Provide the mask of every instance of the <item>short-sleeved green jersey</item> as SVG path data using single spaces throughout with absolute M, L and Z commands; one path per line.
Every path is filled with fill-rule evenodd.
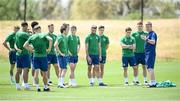
M 135 53 L 144 53 L 145 51 L 144 46 L 145 42 L 141 37 L 141 35 L 145 35 L 145 36 L 149 33 L 145 32 L 141 31 L 143 32 L 136 32 L 132 33 L 132 37 L 134 37 L 136 42 L 136 46 Z
M 68 41 L 67 36 L 66 36 L 62 34 L 57 37 L 58 45 L 59 49 L 63 54 L 68 55 Z M 60 54 L 59 53 L 59 55 L 60 55 Z
M 96 34 L 90 34 L 86 37 L 85 42 L 87 45 L 88 43 L 88 51 L 89 55 L 99 55 L 99 49 L 100 37 Z
M 8 42 L 10 46 L 11 49 L 14 49 L 15 39 L 15 32 L 10 33 L 7 37 L 6 36 L 5 42 Z
M 135 44 L 135 39 L 134 38 L 130 36 L 130 37 L 125 36 L 121 38 L 121 44 L 127 45 L 131 45 Z M 122 49 L 122 55 L 125 57 L 130 57 L 134 56 L 134 54 L 133 49 Z
M 56 42 L 57 36 L 53 33 L 48 33 L 47 36 L 51 37 L 53 41 L 52 48 L 50 52 L 47 54 L 55 55 L 56 53 L 54 46 L 55 40 Z M 49 47 L 49 43 L 47 43 L 47 49 Z
M 106 56 L 106 52 L 107 46 L 109 43 L 109 38 L 107 36 L 103 35 L 100 36 L 101 44 L 101 52 L 102 56 Z
M 24 43 L 27 41 L 30 36 L 30 34 L 26 32 L 18 31 L 15 36 L 15 43 L 18 49 L 21 49 L 23 51 L 21 53 L 17 52 L 16 54 L 19 56 L 22 55 L 29 54 L 28 50 L 23 47 Z
M 47 43 L 48 41 L 46 37 L 47 37 L 47 34 L 41 33 L 37 33 L 35 34 L 29 37 L 31 38 L 28 39 L 28 43 L 32 45 L 34 49 L 34 51 L 33 56 L 36 57 L 46 57 L 47 55 L 46 48 L 47 50 Z
M 80 44 L 80 40 L 79 36 L 76 35 L 72 35 L 72 34 L 68 36 L 68 47 L 69 51 L 72 55 L 73 56 L 77 56 L 78 54 L 77 55 L 78 51 L 78 47 Z

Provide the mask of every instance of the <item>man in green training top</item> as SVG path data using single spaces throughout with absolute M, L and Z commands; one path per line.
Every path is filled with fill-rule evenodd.
M 21 23 L 22 29 L 22 31 L 18 31 L 15 36 L 15 49 L 17 50 L 16 55 L 17 56 L 16 59 L 17 63 L 16 68 L 17 66 L 16 78 L 15 76 L 16 82 L 16 88 L 17 90 L 21 90 L 21 86 L 19 84 L 20 76 L 22 73 L 22 69 L 23 71 L 23 78 L 25 89 L 28 90 L 30 89 L 30 87 L 28 83 L 28 76 L 30 65 L 30 55 L 28 51 L 28 50 L 23 47 L 24 44 L 28 39 L 30 35 L 31 34 L 27 33 L 28 29 L 28 23 L 24 22 Z
M 106 62 L 106 50 L 108 49 L 109 45 L 109 38 L 108 37 L 104 35 L 104 31 L 105 27 L 103 26 L 99 26 L 98 30 L 99 28 L 99 34 L 101 42 L 101 50 L 102 50 L 101 54 L 102 58 L 101 56 L 100 67 L 100 75 L 101 73 L 100 78 L 103 79 L 104 71 L 104 65 Z
M 137 65 L 137 68 L 140 63 L 142 65 L 144 80 L 144 84 L 147 85 L 148 84 L 147 79 L 147 70 L 145 66 L 145 50 L 144 46 L 145 44 L 145 40 L 142 39 L 141 36 L 147 36 L 148 33 L 143 31 L 143 24 L 143 23 L 141 22 L 137 23 L 137 27 L 138 31 L 133 33 L 132 32 L 132 37 L 134 37 L 136 42 L 135 57 Z M 134 85 L 139 84 L 139 81 L 133 83 L 136 84 Z
M 67 35 L 69 31 L 69 26 L 68 24 L 64 24 L 61 26 L 60 33 L 61 31 L 61 35 L 58 36 L 56 42 L 55 40 L 55 44 L 54 45 L 58 55 L 58 63 L 60 68 L 59 69 L 59 79 L 58 88 L 65 88 L 64 81 L 65 76 L 67 71 L 68 55 L 68 46 L 67 39 Z
M 14 78 L 13 74 L 14 75 L 13 71 L 14 73 L 14 69 L 16 61 L 16 51 L 14 47 L 15 41 L 15 36 L 16 32 L 20 29 L 19 26 L 15 26 L 14 28 L 14 32 L 13 32 L 8 35 L 3 43 L 4 47 L 9 50 L 9 55 L 10 69 L 10 76 L 11 84 L 14 84 L 15 83 Z
M 93 69 L 95 69 L 95 76 L 97 77 L 99 84 L 99 86 L 105 86 L 105 85 L 102 80 L 102 78 L 100 78 L 100 74 L 99 63 L 101 60 L 101 44 L 100 37 L 96 34 L 97 26 L 93 25 L 91 28 L 91 30 L 90 34 L 86 37 L 85 42 L 86 56 L 88 67 L 88 77 L 90 81 L 90 86 L 93 86 L 94 84 Z M 94 67 L 91 66 L 94 65 Z
M 57 37 L 54 33 L 54 26 L 55 25 L 52 24 L 48 25 L 48 27 L 49 31 L 47 35 L 52 38 L 53 42 L 53 45 L 50 52 L 49 52 L 47 56 L 48 62 L 48 85 L 52 85 L 52 81 L 50 79 L 50 74 L 51 64 L 53 64 L 55 71 L 57 77 L 58 77 L 59 69 L 57 63 L 57 58 L 55 50 L 54 45 L 55 42 Z
M 71 29 L 71 35 L 68 36 L 68 42 L 69 56 L 69 61 L 70 65 L 69 63 L 70 67 L 70 78 L 69 85 L 72 86 L 76 86 L 77 84 L 75 80 L 75 76 L 74 72 L 76 67 L 76 65 L 78 61 L 78 55 L 80 48 L 80 40 L 79 36 L 76 35 L 77 28 L 75 27 L 77 26 L 72 26 Z
M 132 29 L 129 27 L 128 26 L 125 30 L 126 35 L 121 38 L 122 55 L 122 66 L 124 70 L 124 75 L 125 85 L 129 85 L 128 80 L 128 72 L 127 74 L 128 69 L 128 65 L 131 65 L 129 66 L 133 67 L 134 75 L 134 81 L 137 82 L 137 69 L 136 62 L 134 54 L 134 52 L 133 52 L 136 47 L 135 44 L 135 40 L 132 36 L 131 38 L 131 33 Z
M 36 86 L 37 87 L 37 91 L 40 92 L 41 90 L 39 84 L 39 80 L 38 76 L 40 72 L 40 69 L 42 74 L 44 85 L 44 91 L 50 91 L 50 90 L 47 84 L 47 72 L 48 68 L 47 53 L 49 53 L 51 51 L 52 43 L 52 38 L 43 33 L 41 33 L 41 27 L 39 25 L 35 25 L 37 26 L 34 26 L 34 30 L 35 34 L 33 35 L 25 42 L 24 47 L 28 50 L 33 53 L 33 63 L 35 71 L 34 77 Z M 49 43 L 48 48 L 47 46 L 47 42 Z M 29 45 L 32 44 L 32 47 Z

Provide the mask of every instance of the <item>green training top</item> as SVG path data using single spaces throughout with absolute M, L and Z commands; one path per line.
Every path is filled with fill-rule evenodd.
M 68 55 L 68 45 L 67 40 L 68 42 L 67 37 L 68 36 L 66 36 L 62 34 L 57 37 L 59 50 L 63 53 L 63 54 Z M 59 55 L 60 55 L 60 54 L 59 53 Z
M 72 55 L 73 56 L 77 56 L 78 54 L 78 45 L 80 45 L 80 40 L 79 36 L 76 35 L 72 35 L 72 34 L 68 36 L 68 47 L 69 51 Z
M 18 56 L 23 55 L 29 54 L 28 50 L 23 47 L 24 43 L 27 41 L 30 36 L 30 34 L 26 32 L 18 31 L 15 36 L 15 41 L 17 48 L 21 49 L 23 51 L 21 53 L 17 52 L 16 53 Z
M 145 36 L 149 33 L 145 32 L 134 32 L 133 34 L 132 32 L 132 37 L 134 37 L 136 42 L 136 46 L 135 53 L 144 53 L 145 52 L 145 48 L 144 47 L 145 42 L 142 38 L 141 40 L 141 35 L 145 35 Z
M 34 51 L 33 56 L 36 57 L 46 57 L 47 55 L 46 48 L 47 50 L 47 42 L 49 42 L 46 37 L 47 37 L 47 34 L 41 33 L 37 33 L 33 35 L 28 39 L 28 43 L 33 45 L 34 49 Z
M 10 46 L 11 50 L 12 49 L 16 48 L 14 47 L 15 41 L 15 33 L 13 32 L 11 33 L 6 37 L 5 42 L 8 42 Z
M 125 36 L 121 38 L 121 44 L 127 45 L 131 45 L 135 44 L 135 39 L 134 38 L 130 36 L 130 37 Z M 123 49 L 122 47 L 122 56 L 125 57 L 130 57 L 134 56 L 134 53 L 132 49 Z
M 51 37 L 53 41 L 52 47 L 51 51 L 47 54 L 56 55 L 56 53 L 55 49 L 54 44 L 57 38 L 57 36 L 56 35 L 52 33 L 48 33 L 47 36 Z M 49 47 L 49 43 L 47 43 L 47 49 Z
M 85 42 L 87 45 L 88 43 L 88 51 L 89 55 L 99 55 L 99 49 L 100 37 L 96 34 L 90 34 L 86 37 Z
M 101 50 L 102 52 L 101 51 L 102 56 L 106 56 L 106 52 L 107 46 L 109 43 L 109 38 L 103 34 L 103 35 L 100 36 L 101 44 Z

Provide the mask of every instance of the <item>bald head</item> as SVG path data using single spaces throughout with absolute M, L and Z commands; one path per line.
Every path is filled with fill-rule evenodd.
M 150 32 L 151 30 L 152 32 L 152 23 L 151 22 L 147 22 L 146 25 L 146 31 Z

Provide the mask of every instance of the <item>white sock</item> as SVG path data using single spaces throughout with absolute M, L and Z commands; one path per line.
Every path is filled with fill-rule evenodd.
M 138 81 L 138 77 L 134 77 L 134 80 L 135 82 Z
M 144 82 L 147 81 L 147 77 L 144 77 Z
M 125 82 L 128 82 L 128 77 L 124 77 Z
M 99 83 L 103 83 L 102 78 L 99 78 L 98 81 Z
M 19 83 L 16 83 L 16 87 L 20 87 Z
M 13 76 L 11 75 L 10 74 L 10 79 L 13 80 L 14 80 Z
M 48 85 L 44 85 L 44 88 L 47 89 L 48 87 Z
M 64 83 L 64 77 L 61 77 L 60 80 L 62 86 Z
M 24 83 L 24 86 L 27 87 L 28 85 L 28 83 Z
M 48 83 L 49 82 L 52 80 L 48 79 Z
M 36 84 L 36 88 L 39 89 L 40 88 L 39 84 Z
M 91 78 L 90 83 L 94 83 L 94 78 Z

